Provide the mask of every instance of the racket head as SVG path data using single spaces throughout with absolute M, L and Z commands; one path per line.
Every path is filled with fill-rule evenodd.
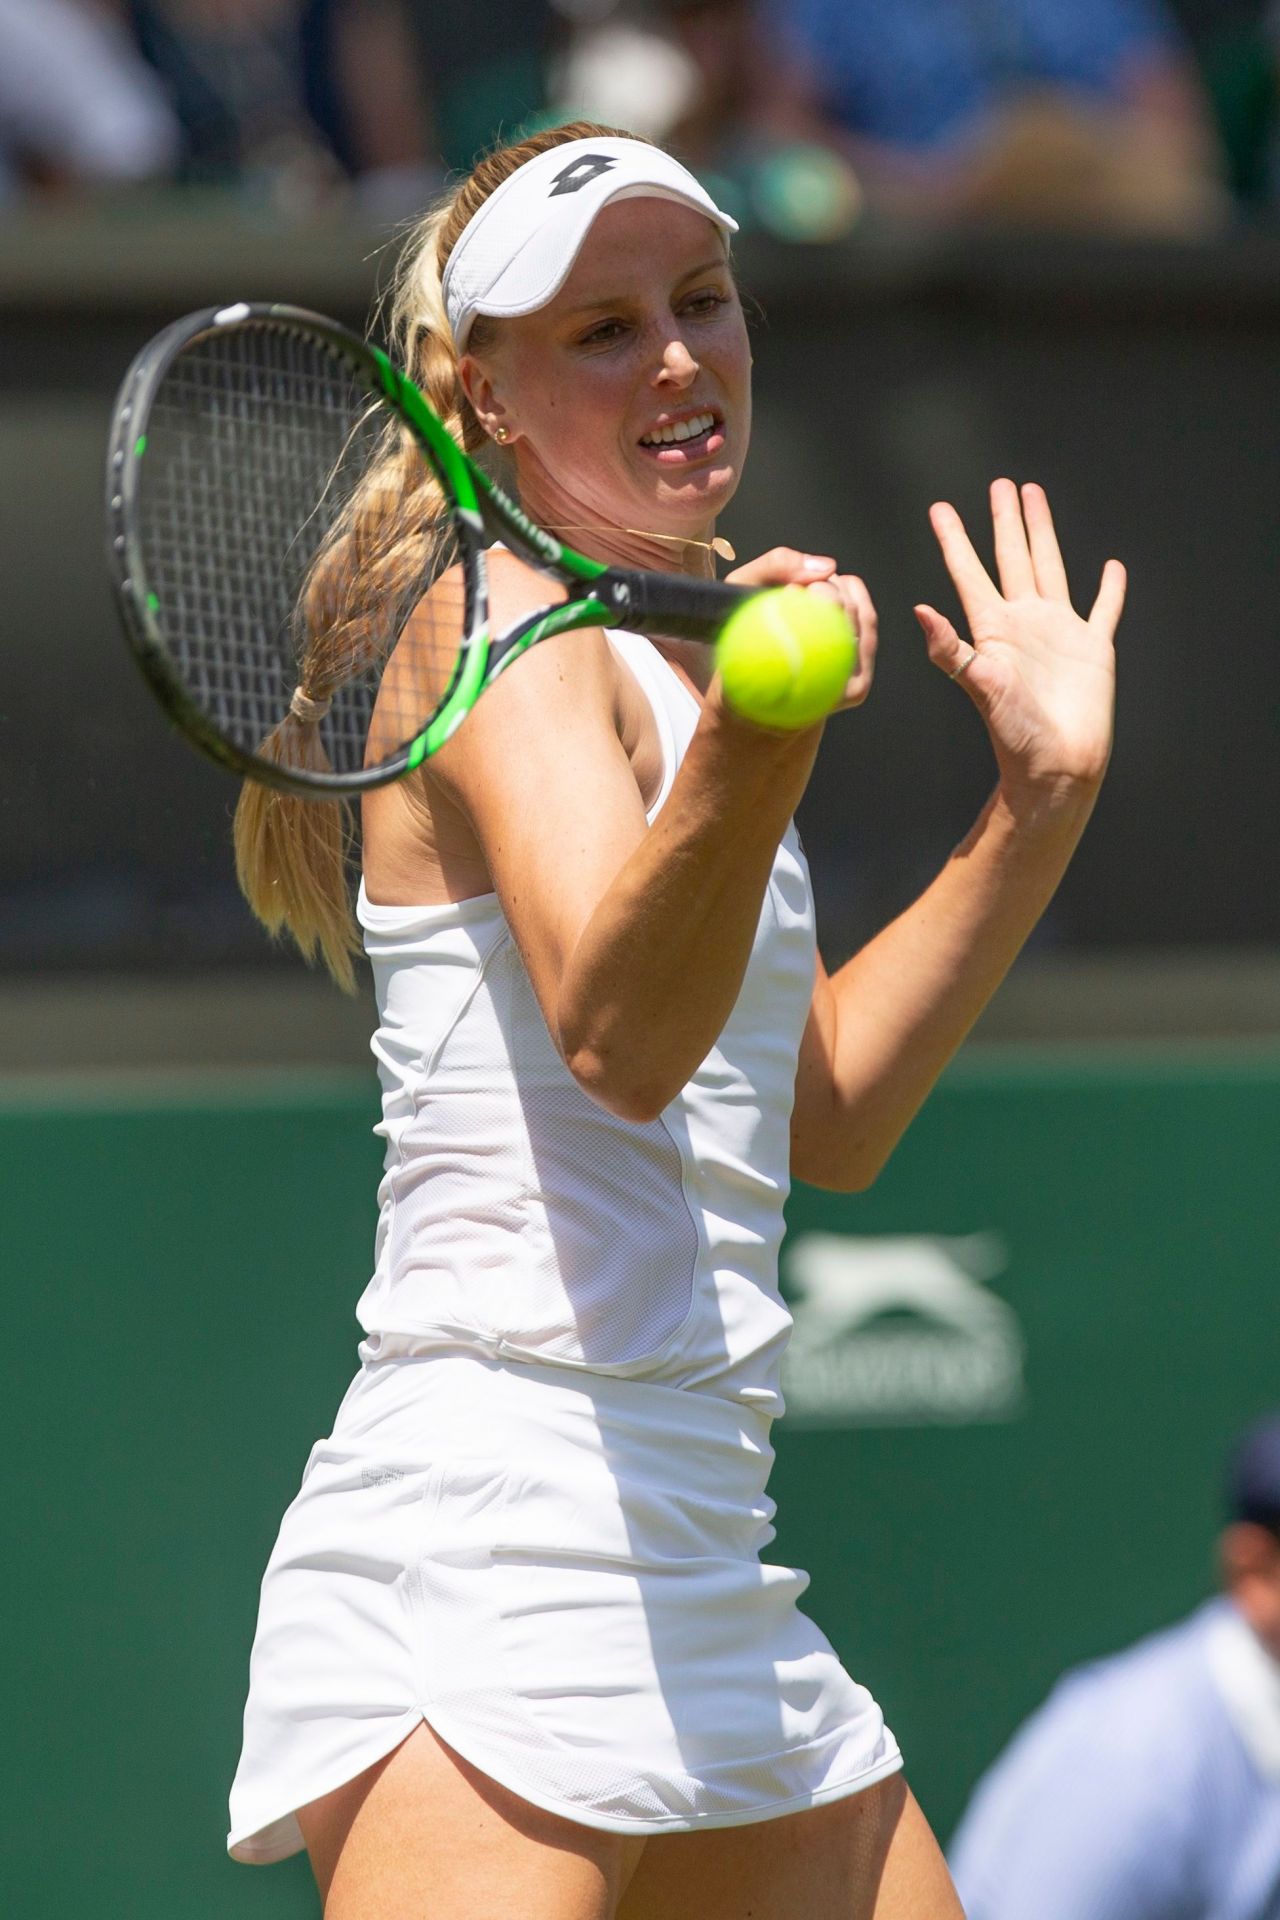
M 174 723 L 217 763 L 269 785 L 316 795 L 355 793 L 399 778 L 446 738 L 484 685 L 489 639 L 484 523 L 470 463 L 419 394 L 378 350 L 321 316 L 287 306 L 242 304 L 188 315 L 157 336 L 133 362 L 116 403 L 108 459 L 108 562 L 127 638 L 154 692 Z M 289 715 L 296 690 L 330 705 L 307 727 Z

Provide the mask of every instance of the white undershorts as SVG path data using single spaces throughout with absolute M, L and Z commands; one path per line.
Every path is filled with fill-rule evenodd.
M 264 1575 L 240 1762 L 231 1794 L 229 1852 L 244 1862 L 278 1861 L 303 1846 L 294 1812 L 389 1754 L 423 1719 L 474 1766 L 534 1804 L 592 1827 L 638 1835 L 764 1820 L 868 1787 L 902 1765 L 899 1750 L 872 1696 L 848 1676 L 826 1638 L 797 1607 L 808 1576 L 759 1558 L 773 1534 L 766 1482 L 773 1455 L 766 1415 L 705 1393 L 549 1367 L 502 1364 L 462 1351 L 380 1359 L 356 1375 L 330 1436 L 315 1446 Z

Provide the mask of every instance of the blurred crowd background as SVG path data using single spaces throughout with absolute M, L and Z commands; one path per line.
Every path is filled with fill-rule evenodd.
M 487 0 L 483 7 L 401 0 L 0 0 L 0 192 L 12 199 L 166 185 L 226 191 L 295 212 L 346 196 L 375 211 L 409 212 L 496 136 L 583 114 L 670 141 L 693 165 L 721 179 L 747 223 L 788 234 L 837 235 L 869 209 L 934 221 L 974 215 L 1132 231 L 1201 233 L 1235 220 L 1273 218 L 1280 200 L 1280 5 L 1264 0 L 879 0 Z

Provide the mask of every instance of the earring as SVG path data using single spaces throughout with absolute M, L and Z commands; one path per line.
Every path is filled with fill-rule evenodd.
M 508 441 L 510 437 L 510 430 L 504 425 L 499 425 L 494 432 L 494 437 L 498 444 L 505 445 Z

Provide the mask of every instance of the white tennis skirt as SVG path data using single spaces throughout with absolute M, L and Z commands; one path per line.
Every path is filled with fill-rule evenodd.
M 384 1758 L 424 1719 L 466 1760 L 528 1801 L 591 1827 L 639 1835 L 764 1820 L 863 1789 L 899 1768 L 901 1755 L 871 1695 L 848 1676 L 824 1635 L 797 1608 L 808 1576 L 759 1558 L 774 1533 L 766 1482 L 773 1456 L 766 1415 L 709 1394 L 552 1367 L 500 1364 L 467 1351 L 367 1363 L 346 1393 L 332 1435 L 315 1446 L 264 1575 L 240 1762 L 231 1793 L 229 1852 L 240 1861 L 270 1863 L 302 1848 L 295 1811 Z

